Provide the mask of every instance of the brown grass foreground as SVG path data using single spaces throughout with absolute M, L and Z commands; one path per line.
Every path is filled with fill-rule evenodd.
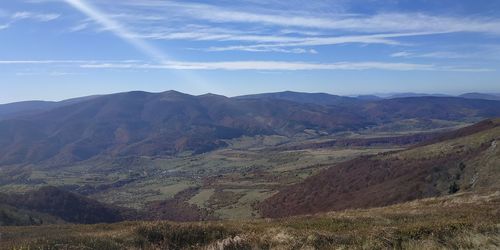
M 388 249 L 500 249 L 500 192 L 481 195 L 466 193 L 446 197 L 426 199 L 387 207 L 361 210 L 351 210 L 340 212 L 273 220 L 265 220 L 185 223 L 157 222 L 128 222 L 113 224 L 83 225 L 62 225 L 27 227 L 0 227 L 0 249 L 7 249 Z

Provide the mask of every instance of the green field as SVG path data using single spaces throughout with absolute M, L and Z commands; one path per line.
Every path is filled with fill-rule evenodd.
M 131 157 L 107 159 L 100 158 L 81 162 L 75 165 L 55 167 L 49 166 L 26 166 L 15 170 L 20 172 L 8 182 L 0 186 L 0 192 L 12 193 L 24 192 L 48 185 L 62 187 L 105 203 L 137 209 L 145 209 L 151 202 L 178 199 L 183 202 L 194 205 L 209 212 L 213 217 L 224 219 L 260 218 L 260 215 L 253 205 L 269 197 L 282 187 L 297 183 L 327 167 L 363 155 L 370 155 L 388 151 L 402 149 L 398 146 L 388 145 L 350 148 L 334 147 L 315 149 L 289 150 L 286 146 L 292 146 L 325 141 L 334 138 L 351 138 L 353 133 L 323 136 L 298 135 L 294 137 L 268 136 L 244 137 L 228 141 L 229 147 L 199 155 L 183 154 L 173 157 Z M 175 198 L 176 194 L 191 188 L 195 188 L 189 195 Z M 357 138 L 369 137 L 358 133 Z

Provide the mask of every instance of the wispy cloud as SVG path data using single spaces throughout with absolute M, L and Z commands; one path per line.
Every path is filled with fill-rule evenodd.
M 61 71 L 21 71 L 23 72 L 18 72 L 14 74 L 17 76 L 44 76 L 57 77 L 61 77 L 75 75 L 81 75 L 82 73 L 67 72 Z
M 447 59 L 454 59 L 469 58 L 477 56 L 478 55 L 473 55 L 469 53 L 462 53 L 447 51 L 434 51 L 436 52 L 422 53 L 403 52 L 399 52 L 392 54 L 391 53 L 391 57 L 395 57 L 416 58 L 428 58 Z
M 11 18 L 13 21 L 30 19 L 33 20 L 43 22 L 47 22 L 52 21 L 57 19 L 61 16 L 60 14 L 48 13 L 37 13 L 25 11 L 21 11 L 23 12 L 17 12 L 12 15 Z
M 430 70 L 434 67 L 432 65 L 418 64 L 396 63 L 370 62 L 343 62 L 330 64 L 326 63 L 289 62 L 283 61 L 241 61 L 219 62 L 184 62 L 174 61 L 161 64 L 112 64 L 108 63 L 98 64 L 89 64 L 79 65 L 83 68 L 102 68 L 129 69 L 166 69 L 189 70 L 248 70 L 271 71 L 288 71 L 311 70 L 367 70 L 371 69 L 380 70 L 396 70 L 400 71 L 419 70 Z
M 27 64 L 70 64 L 89 63 L 98 63 L 103 61 L 80 60 L 0 60 L 0 64 L 6 65 Z M 109 61 L 112 62 L 135 62 L 133 61 Z
M 264 47 L 254 46 L 230 46 L 226 47 L 212 47 L 205 49 L 202 50 L 211 52 L 230 51 L 237 51 L 258 52 L 277 52 L 281 53 L 298 54 L 318 54 L 318 51 L 315 49 L 293 48 L 290 49 L 282 48 Z
M 93 68 L 138 69 L 165 69 L 188 70 L 246 70 L 269 71 L 297 71 L 320 70 L 378 70 L 401 71 L 434 71 L 479 72 L 489 72 L 495 70 L 484 68 L 468 68 L 445 66 L 445 67 L 426 64 L 396 63 L 378 62 L 349 62 L 327 63 L 288 62 L 286 61 L 233 61 L 229 62 L 167 62 L 164 64 L 113 64 L 109 63 L 97 64 L 89 64 L 79 65 L 83 68 Z
M 83 22 L 81 23 L 80 23 L 74 26 L 69 29 L 70 32 L 77 32 L 87 29 L 89 26 L 89 22 Z
M 410 57 L 414 55 L 414 53 L 403 51 L 399 52 L 397 52 L 390 55 L 392 57 Z
M 500 20 L 487 18 L 471 17 L 436 16 L 419 13 L 381 13 L 373 15 L 361 15 L 354 13 L 347 13 L 332 15 L 322 15 L 317 13 L 304 15 L 290 14 L 290 10 L 282 11 L 275 10 L 269 11 L 252 12 L 225 8 L 212 5 L 172 1 L 142 0 L 144 1 L 122 1 L 121 4 L 130 6 L 141 7 L 155 13 L 162 12 L 170 14 L 164 15 L 166 20 L 172 16 L 203 20 L 218 23 L 247 23 L 271 25 L 283 27 L 292 27 L 337 30 L 374 33 L 385 32 L 472 32 L 500 34 Z
M 474 46 L 474 48 L 455 48 L 456 51 L 440 51 L 422 52 L 418 52 L 402 51 L 390 54 L 391 57 L 398 58 L 420 58 L 443 59 L 493 59 L 497 60 L 500 59 L 500 46 L 494 46 L 482 45 L 480 46 Z
M 166 55 L 157 49 L 142 40 L 137 38 L 138 36 L 134 33 L 130 31 L 125 27 L 118 22 L 114 20 L 104 13 L 82 0 L 64 0 L 64 1 L 90 18 L 101 25 L 106 29 L 112 32 L 116 35 L 129 43 L 138 49 L 152 58 L 161 62 L 167 59 Z
M 6 19 L 6 20 L 4 24 L 0 24 L 0 30 L 2 30 L 7 29 L 11 27 L 17 22 L 28 20 L 36 22 L 49 22 L 57 19 L 61 16 L 60 14 L 50 13 L 40 13 L 24 11 L 16 12 L 12 14 L 8 14 L 7 12 L 2 10 L 0 13 L 2 18 Z
M 234 42 L 230 44 L 212 44 L 202 48 L 195 48 L 198 50 L 215 52 L 220 51 L 233 51 L 303 53 L 303 47 L 326 46 L 355 43 L 361 44 L 409 45 L 399 40 L 404 37 L 437 35 L 449 33 L 466 32 L 500 35 L 500 20 L 495 18 L 444 16 L 438 16 L 421 13 L 379 13 L 370 15 L 353 13 L 343 13 L 327 14 L 274 9 L 222 7 L 214 5 L 179 1 L 144 0 L 140 1 L 124 0 L 119 2 L 113 1 L 94 1 L 104 8 L 111 10 L 107 18 L 112 20 L 93 19 L 111 30 L 127 30 L 125 35 L 126 39 L 151 40 L 181 40 L 202 42 L 206 41 L 219 42 Z M 73 26 L 72 31 L 79 31 L 89 27 L 88 23 Z M 82 10 L 82 0 L 65 0 Z
M 374 61 L 362 62 L 347 62 L 325 63 L 302 62 L 290 61 L 217 61 L 213 62 L 179 61 L 165 61 L 162 63 L 154 63 L 145 61 L 135 60 L 99 61 L 101 60 L 22 60 L 18 61 L 14 60 L 0 60 L 0 65 L 54 65 L 66 68 L 103 69 L 153 69 L 160 70 L 164 69 L 187 70 L 226 70 L 233 71 L 237 70 L 274 71 L 299 71 L 322 70 L 377 70 L 400 71 L 445 71 L 468 72 L 486 72 L 497 71 L 494 69 L 488 68 L 462 67 L 442 65 L 393 62 L 378 62 Z
M 253 12 L 231 9 L 205 4 L 196 4 L 183 2 L 167 1 L 146 0 L 144 1 L 125 1 L 121 4 L 151 9 L 155 13 L 161 11 L 177 14 L 174 16 L 180 16 L 220 23 L 238 22 L 241 23 L 251 23 L 280 26 L 285 27 L 296 27 L 320 29 L 333 29 L 363 32 L 420 32 L 424 31 L 447 32 L 471 32 L 494 33 L 500 34 L 500 21 L 483 18 L 474 18 L 433 16 L 420 13 L 382 13 L 374 15 L 361 15 L 354 13 L 348 13 L 322 16 L 317 13 L 311 13 L 303 15 L 290 14 L 289 10 L 280 11 L 276 10 L 270 11 L 259 10 L 258 12 Z

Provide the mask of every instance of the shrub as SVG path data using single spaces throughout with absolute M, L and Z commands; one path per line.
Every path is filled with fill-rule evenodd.
M 229 237 L 233 237 L 237 235 L 237 231 L 232 231 L 222 226 L 208 225 L 200 226 L 202 225 L 181 225 L 166 223 L 158 223 L 156 224 L 152 224 L 140 226 L 136 229 L 137 238 L 136 243 L 139 247 L 147 247 L 152 245 L 166 249 L 179 249 L 206 245 Z

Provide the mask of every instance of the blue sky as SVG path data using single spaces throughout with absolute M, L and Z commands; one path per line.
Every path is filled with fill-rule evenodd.
M 157 92 L 172 89 L 193 94 L 216 93 L 230 96 L 253 93 L 289 90 L 311 92 L 323 92 L 345 95 L 399 92 L 420 92 L 457 94 L 467 92 L 500 92 L 500 1 L 482 0 L 350 0 L 326 0 L 304 1 L 291 0 L 189 1 L 139 0 L 14 0 L 0 2 L 0 103 L 34 99 L 57 100 L 79 96 L 137 90 Z

